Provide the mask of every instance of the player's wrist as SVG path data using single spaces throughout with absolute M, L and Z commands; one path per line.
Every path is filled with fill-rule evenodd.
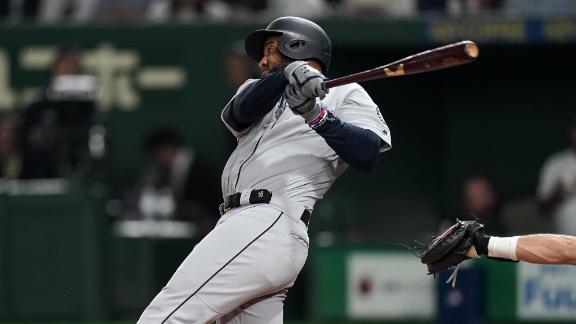
M 488 247 L 491 236 L 486 235 L 483 233 L 475 232 L 473 235 L 473 244 L 476 249 L 477 253 L 480 255 L 488 255 Z
M 499 237 L 493 236 L 489 237 L 488 248 L 487 256 L 491 258 L 502 259 L 516 261 L 518 260 L 516 254 L 516 248 L 519 236 L 509 237 Z
M 310 127 L 314 129 L 321 126 L 326 120 L 328 116 L 328 112 L 326 107 L 321 101 L 317 100 L 313 108 L 308 112 L 302 115 L 306 122 Z

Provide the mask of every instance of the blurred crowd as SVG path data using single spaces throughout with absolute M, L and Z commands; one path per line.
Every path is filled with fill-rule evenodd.
M 74 48 L 62 48 L 53 61 L 44 89 L 35 100 L 18 110 L 0 115 L 0 182 L 47 179 L 66 179 L 84 185 L 104 183 L 109 193 L 108 215 L 119 221 L 150 221 L 157 225 L 161 222 L 186 222 L 194 225 L 194 234 L 202 236 L 210 231 L 218 218 L 218 207 L 222 200 L 218 177 L 212 167 L 208 165 L 177 127 L 162 124 L 156 125 L 142 139 L 141 148 L 144 158 L 126 182 L 119 185 L 112 181 L 107 166 L 108 148 L 114 140 L 107 130 L 105 118 L 98 109 L 100 101 L 98 80 L 83 68 L 81 50 Z M 230 97 L 248 78 L 257 78 L 255 64 L 245 55 L 242 42 L 233 42 L 223 57 L 227 73 L 227 86 Z M 230 136 L 230 142 L 226 150 L 231 151 L 237 142 Z M 158 231 L 153 230 L 152 234 L 158 237 Z
M 9 22 L 32 21 L 43 23 L 50 23 L 66 21 L 77 22 L 130 21 L 165 22 L 219 21 L 244 20 L 259 18 L 264 20 L 281 15 L 291 15 L 305 17 L 344 16 L 365 16 L 412 17 L 424 14 L 457 16 L 489 13 L 518 16 L 572 16 L 576 14 L 576 0 L 300 0 L 296 1 L 290 0 L 2 0 L 0 4 L 0 19 Z
M 96 94 L 97 80 L 82 69 L 79 51 L 63 48 L 53 63 L 48 81 L 42 96 L 17 113 L 0 114 L 0 180 L 15 180 L 60 178 L 93 181 L 99 163 L 105 159 L 108 141 L 105 127 L 98 114 Z M 118 206 L 110 215 L 119 220 L 174 220 L 194 223 L 201 236 L 210 230 L 218 217 L 217 207 L 221 200 L 217 176 L 176 128 L 166 125 L 159 125 L 143 139 L 142 148 L 147 157 L 136 178 L 123 188 L 116 188 L 112 198 Z M 475 174 L 462 179 L 462 199 L 458 215 L 442 215 L 440 222 L 440 229 L 451 224 L 455 216 L 465 219 L 478 219 L 497 235 L 547 231 L 576 235 L 576 118 L 567 127 L 568 146 L 564 151 L 552 153 L 542 166 L 538 187 L 534 189 L 534 196 L 511 200 L 501 195 L 495 182 L 486 174 Z M 244 53 L 243 42 L 233 42 L 223 57 L 227 73 L 229 96 L 247 79 L 258 78 L 254 64 Z M 361 234 L 348 243 L 361 243 L 368 239 Z M 232 139 L 228 151 L 236 145 Z

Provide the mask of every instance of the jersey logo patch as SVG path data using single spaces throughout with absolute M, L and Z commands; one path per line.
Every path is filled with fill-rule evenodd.
M 386 123 L 383 117 L 379 108 L 379 107 L 376 106 L 376 113 L 377 115 L 379 120 L 385 125 L 386 125 Z

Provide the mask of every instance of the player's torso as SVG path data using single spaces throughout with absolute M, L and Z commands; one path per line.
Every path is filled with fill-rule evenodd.
M 324 139 L 308 126 L 300 116 L 294 114 L 290 109 L 284 99 L 281 99 L 271 111 L 239 138 L 238 145 L 230 157 L 224 169 L 222 177 L 222 188 L 224 196 L 247 189 L 267 189 L 276 194 L 291 198 L 300 203 L 307 208 L 313 208 L 315 201 L 321 198 L 345 167 L 336 154 L 327 144 Z M 331 100 L 328 96 L 323 101 L 330 107 Z

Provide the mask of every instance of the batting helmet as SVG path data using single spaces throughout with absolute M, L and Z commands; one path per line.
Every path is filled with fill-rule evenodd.
M 259 63 L 263 55 L 263 49 L 264 43 L 269 36 L 281 36 L 278 42 L 278 49 L 281 54 L 291 59 L 297 60 L 316 59 L 320 62 L 325 74 L 329 66 L 331 54 L 331 42 L 328 36 L 322 28 L 315 23 L 306 19 L 295 17 L 282 17 L 275 20 L 268 25 L 266 29 L 255 30 L 246 37 L 245 42 L 245 48 L 247 55 Z

